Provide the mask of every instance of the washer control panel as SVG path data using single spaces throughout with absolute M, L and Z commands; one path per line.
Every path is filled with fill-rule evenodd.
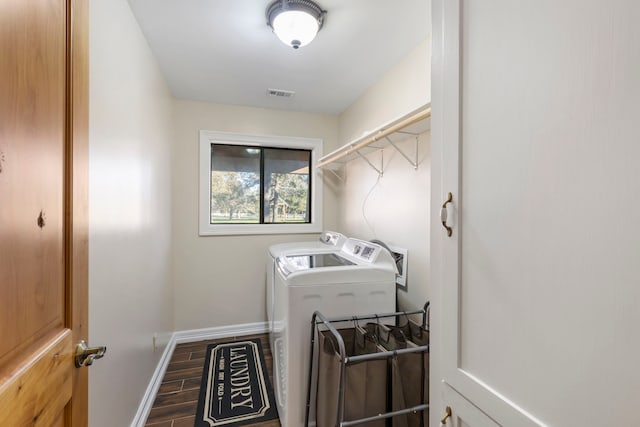
M 371 263 L 375 261 L 383 247 L 379 246 L 370 242 L 364 241 L 357 239 L 349 238 L 345 243 L 342 250 L 348 254 L 357 258 L 364 261 Z
M 319 240 L 323 243 L 327 245 L 336 247 L 341 248 L 344 244 L 347 239 L 343 234 L 337 232 L 331 231 L 323 231 L 321 235 Z

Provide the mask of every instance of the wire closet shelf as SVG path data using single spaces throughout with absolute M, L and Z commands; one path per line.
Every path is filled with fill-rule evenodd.
M 374 151 L 380 150 L 390 146 L 394 147 L 414 168 L 418 168 L 417 148 L 414 159 L 398 147 L 397 143 L 406 138 L 412 136 L 416 137 L 430 128 L 431 107 L 429 103 L 409 113 L 391 121 L 355 140 L 320 158 L 315 168 L 333 172 L 348 162 L 358 157 L 367 160 L 366 155 Z

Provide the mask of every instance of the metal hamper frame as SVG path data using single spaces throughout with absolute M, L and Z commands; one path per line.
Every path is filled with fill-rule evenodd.
M 317 325 L 324 324 L 335 338 L 339 348 L 340 356 L 340 383 L 338 393 L 338 405 L 336 427 L 346 427 L 392 417 L 399 415 L 421 412 L 429 408 L 429 404 L 425 403 L 404 409 L 379 414 L 369 417 L 345 421 L 344 417 L 345 369 L 350 364 L 370 360 L 384 359 L 404 354 L 412 353 L 429 352 L 429 345 L 403 349 L 347 357 L 343 338 L 332 323 L 377 319 L 391 317 L 404 316 L 414 314 L 422 314 L 422 327 L 428 330 L 428 322 L 429 302 L 427 302 L 421 310 L 383 314 L 375 314 L 364 316 L 357 316 L 327 319 L 321 312 L 315 310 L 311 322 L 311 345 L 307 397 L 305 416 L 305 426 L 309 427 L 309 423 L 314 362 L 314 353 Z

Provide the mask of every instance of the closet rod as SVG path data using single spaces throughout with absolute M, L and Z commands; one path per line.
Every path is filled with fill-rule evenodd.
M 400 130 L 431 116 L 431 107 L 429 107 L 399 122 L 392 125 L 387 128 L 381 129 L 371 134 L 358 142 L 355 142 L 349 145 L 347 149 L 339 152 L 319 162 L 316 166 L 317 168 L 321 168 L 361 149 L 375 142 Z

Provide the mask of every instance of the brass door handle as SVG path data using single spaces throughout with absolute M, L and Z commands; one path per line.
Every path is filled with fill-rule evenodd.
M 99 359 L 103 357 L 106 351 L 106 346 L 92 347 L 88 347 L 86 341 L 82 340 L 76 345 L 75 362 L 75 366 L 78 368 L 85 366 L 89 366 L 93 364 L 94 360 Z
M 451 227 L 447 225 L 448 212 L 447 211 L 447 204 L 451 203 L 453 201 L 453 197 L 451 192 L 449 192 L 447 198 L 444 202 L 442 206 L 440 214 L 442 226 L 447 230 L 447 234 L 450 238 L 452 235 L 452 229 Z
M 452 416 L 452 412 L 451 407 L 447 406 L 445 410 L 445 414 L 441 420 L 441 422 L 440 420 L 441 425 L 446 425 L 446 420 Z M 450 192 L 449 194 L 451 194 Z

